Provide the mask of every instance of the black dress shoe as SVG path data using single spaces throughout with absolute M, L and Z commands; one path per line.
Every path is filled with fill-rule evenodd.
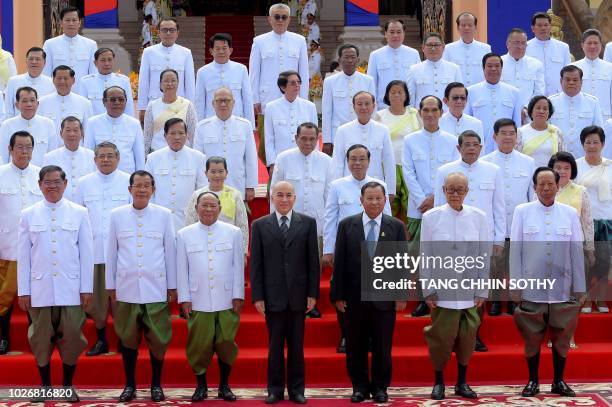
M 265 402 L 265 404 L 276 404 L 283 400 L 283 397 L 275 394 L 270 394 L 266 397 Z
M 476 337 L 475 350 L 477 352 L 486 352 L 488 351 L 488 347 L 483 343 L 479 336 Z
M 43 403 L 49 398 L 52 398 L 52 387 L 50 386 L 42 386 L 39 388 L 39 392 L 37 396 L 31 398 L 30 401 L 32 403 Z M 47 393 L 49 395 L 47 398 Z
M 133 400 L 136 396 L 136 389 L 133 387 L 126 386 L 119 397 L 119 402 L 128 402 Z
M 343 336 L 340 340 L 336 350 L 338 354 L 339 353 L 346 353 L 346 340 Z
M 492 316 L 499 316 L 501 313 L 501 304 L 499 301 L 495 301 L 491 303 L 491 306 L 489 310 L 489 315 Z
M 302 394 L 296 394 L 289 397 L 289 400 L 297 404 L 306 404 L 307 402 L 305 396 Z
M 107 342 L 98 340 L 91 349 L 87 352 L 86 353 L 87 356 L 97 356 L 103 354 L 105 354 L 109 352 L 109 350 Z
M 442 384 L 435 384 L 433 388 L 431 394 L 431 399 L 436 400 L 443 400 L 445 397 L 445 386 Z
M 195 402 L 203 401 L 203 400 L 208 398 L 208 388 L 205 386 L 197 386 L 191 398 L 192 401 Z
M 532 397 L 536 396 L 539 392 L 540 391 L 539 387 L 539 383 L 534 381 L 529 381 L 525 387 L 523 389 L 521 393 L 521 396 L 526 397 Z
M 557 383 L 553 383 L 551 388 L 551 392 L 565 397 L 575 397 L 575 392 L 571 389 L 567 383 L 562 380 Z
M 0 355 L 4 355 L 8 353 L 9 349 L 9 345 L 8 340 L 4 339 L 2 340 L 0 340 Z
M 362 402 L 366 400 L 366 395 L 363 393 L 359 391 L 354 391 L 350 399 L 351 403 L 358 403 Z
M 312 318 L 320 318 L 322 317 L 321 313 L 316 306 L 311 310 L 311 311 L 306 314 L 307 317 Z
M 65 401 L 71 403 L 76 403 L 80 401 L 80 399 L 78 395 L 73 386 L 64 386 L 63 388 L 65 396 Z
M 477 393 L 473 391 L 467 383 L 461 383 L 463 384 L 455 385 L 454 392 L 455 390 L 455 395 L 457 395 L 466 398 L 474 399 L 477 398 Z
M 507 305 L 507 312 L 509 315 L 513 315 L 515 309 L 517 305 L 512 301 L 509 301 Z
M 151 388 L 151 400 L 155 402 L 160 402 L 165 400 L 165 396 L 161 387 L 157 386 L 155 386 Z
M 411 314 L 414 317 L 420 317 L 424 316 L 429 315 L 430 311 L 430 310 L 426 303 L 424 302 L 420 302 L 416 308 Z
M 228 385 L 224 385 L 219 387 L 218 392 L 218 398 L 223 399 L 221 400 L 232 402 L 237 400 L 237 398 Z
M 388 402 L 389 397 L 387 391 L 383 390 L 384 389 L 379 389 L 373 394 L 373 398 L 374 402 L 379 403 L 384 403 Z

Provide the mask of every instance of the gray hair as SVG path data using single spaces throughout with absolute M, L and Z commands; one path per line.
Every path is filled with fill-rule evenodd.
M 273 4 L 269 9 L 269 16 L 272 16 L 274 10 L 281 9 L 285 11 L 287 11 L 287 12 L 289 15 L 291 11 L 289 6 L 285 4 L 281 3 L 275 3 L 277 4 Z
M 213 95 L 213 99 L 217 94 L 217 93 L 223 90 L 228 91 L 230 94 L 232 98 L 233 101 L 234 99 L 233 93 L 232 91 L 229 87 L 225 86 L 222 86 L 215 90 L 215 91 Z
M 118 157 L 120 156 L 120 152 L 115 144 L 109 141 L 105 141 L 100 143 L 95 146 L 94 151 L 95 157 L 99 156 L 98 155 L 99 150 L 103 148 L 112 148 L 117 156 Z

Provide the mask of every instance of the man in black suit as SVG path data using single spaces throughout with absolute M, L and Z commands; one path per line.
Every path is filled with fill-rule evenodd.
M 266 404 L 274 404 L 284 399 L 285 376 L 284 345 L 287 341 L 287 388 L 290 400 L 299 404 L 305 404 L 304 326 L 305 314 L 314 308 L 319 294 L 319 277 L 320 273 L 316 219 L 292 210 L 296 198 L 293 186 L 284 180 L 272 186 L 272 200 L 276 211 L 253 222 L 251 234 L 251 275 L 252 299 L 257 310 L 265 316 L 269 337 L 268 370 L 268 396 L 265 400 Z
M 370 392 L 376 403 L 388 402 L 387 388 L 390 384 L 392 367 L 391 351 L 396 312 L 404 309 L 407 301 L 367 301 L 362 299 L 362 271 L 362 261 L 368 262 L 364 267 L 371 270 L 372 258 L 379 253 L 380 242 L 406 242 L 404 226 L 402 222 L 383 213 L 386 200 L 386 192 L 384 186 L 377 182 L 373 181 L 362 185 L 360 198 L 364 211 L 356 215 L 348 217 L 340 222 L 336 239 L 333 275 L 331 283 L 331 299 L 339 311 L 345 313 L 347 334 L 346 341 L 346 364 L 353 388 L 351 402 L 361 402 L 370 397 Z M 371 383 L 369 379 L 368 360 L 368 341 L 372 337 L 372 356 Z M 403 247 L 404 243 L 395 243 L 396 247 Z M 372 275 L 366 275 L 364 280 L 369 281 Z M 362 245 L 366 248 L 368 253 L 362 253 Z

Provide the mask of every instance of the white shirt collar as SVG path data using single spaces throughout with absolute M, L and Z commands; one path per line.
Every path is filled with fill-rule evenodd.
M 97 168 L 96 172 L 99 177 L 105 182 L 109 182 L 113 180 L 118 171 L 118 169 L 108 174 L 104 174 L 100 171 Z
M 366 227 L 371 220 L 374 220 L 379 228 L 380 228 L 382 217 L 382 211 L 376 218 L 372 219 L 364 212 L 362 214 L 362 221 L 364 228 Z M 367 236 L 367 231 L 366 234 Z
M 460 216 L 467 212 L 465 210 L 465 205 L 462 205 L 462 209 L 459 211 L 458 211 L 453 208 L 447 203 L 445 203 L 442 209 L 456 216 Z
M 10 163 L 12 170 L 21 175 L 27 174 L 30 170 L 31 169 L 31 165 L 30 164 L 25 168 L 23 170 L 19 168 L 14 164 L 12 160 L 11 159 Z
M 216 228 L 216 227 L 219 222 L 217 219 L 212 225 L 208 226 L 204 224 L 200 221 L 198 220 L 199 227 L 203 230 L 207 232 L 213 232 Z
M 162 49 L 167 52 L 170 53 L 174 51 L 176 44 L 176 43 L 168 47 L 167 47 L 161 43 L 160 44 Z
M 289 226 L 291 222 L 293 209 L 292 211 L 291 209 L 286 215 L 281 215 L 279 212 L 275 211 L 276 216 L 279 227 L 281 224 L 281 218 L 282 216 L 286 216 L 287 218 L 287 225 Z
M 46 207 L 51 208 L 55 208 L 55 209 L 59 208 L 64 205 L 65 199 L 62 197 L 58 202 L 54 203 L 52 203 L 48 201 L 45 199 L 43 200 Z
M 435 61 L 435 62 L 428 59 L 425 60 L 426 63 L 431 65 L 437 68 L 442 64 L 442 58 L 441 58 L 437 61 Z
M 541 201 L 540 201 L 538 197 L 536 200 L 537 201 L 537 205 L 540 209 L 541 210 L 545 212 L 549 212 L 553 210 L 554 209 L 556 205 L 556 200 L 551 206 L 547 206 L 543 205 Z
M 424 134 L 429 137 L 435 137 L 440 134 L 440 129 L 438 126 L 438 129 L 436 131 L 432 132 L 430 132 L 424 128 L 422 129 L 423 133 Z M 453 117 L 454 119 L 454 116 Z
M 459 160 L 461 165 L 466 168 L 475 168 L 479 163 L 479 159 L 476 160 L 473 164 L 469 164 L 465 162 L 461 157 Z
M 574 101 L 578 102 L 581 100 L 583 91 L 580 91 L 579 93 L 574 96 L 570 96 L 563 92 L 562 93 L 564 97 L 567 101 L 571 101 L 574 102 Z
M 351 173 L 349 176 L 351 180 L 355 183 L 360 186 L 364 184 L 368 180 L 368 176 L 367 175 L 361 180 L 357 180 Z
M 147 213 L 150 206 L 150 201 L 145 208 L 141 209 L 137 209 L 133 206 L 133 202 L 130 206 L 131 208 L 131 210 L 134 214 L 139 215 L 141 216 L 146 214 Z
M 497 90 L 500 86 L 501 80 L 496 83 L 497 84 L 492 84 L 484 80 L 485 86 L 489 89 L 493 89 Z
M 105 115 L 106 119 L 113 124 L 119 124 L 122 120 L 125 113 L 116 118 L 113 117 L 108 114 L 108 112 L 106 112 Z

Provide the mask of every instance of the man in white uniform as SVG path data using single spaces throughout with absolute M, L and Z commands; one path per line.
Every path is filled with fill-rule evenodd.
M 447 203 L 442 188 L 445 177 L 452 172 L 459 172 L 464 174 L 468 177 L 469 191 L 466 197 L 468 204 L 482 210 L 487 216 L 487 221 L 493 241 L 493 255 L 498 257 L 502 254 L 506 232 L 506 216 L 503 174 L 500 168 L 496 165 L 479 158 L 482 147 L 480 136 L 469 130 L 461 134 L 458 139 L 458 149 L 462 159 L 441 166 L 437 171 L 434 192 L 434 206 L 439 206 Z M 483 352 L 489 350 L 477 334 L 476 341 L 476 351 Z M 482 319 L 484 313 L 482 309 L 479 311 Z
M 242 233 L 238 227 L 218 220 L 221 209 L 221 203 L 218 196 L 212 191 L 200 193 L 196 207 L 200 221 L 177 232 L 177 283 L 178 299 L 184 315 L 188 318 L 188 334 L 186 348 L 187 359 L 197 379 L 197 387 L 192 397 L 192 401 L 197 402 L 207 398 L 207 389 L 206 373 L 212 360 L 213 353 L 217 353 L 220 370 L 220 381 L 218 391 L 218 397 L 226 401 L 235 401 L 236 397 L 228 385 L 231 368 L 238 354 L 238 349 L 235 338 L 239 325 L 240 313 L 244 303 L 244 254 L 242 244 Z
M 459 66 L 442 58 L 444 50 L 444 42 L 441 36 L 437 33 L 429 33 L 424 36 L 422 49 L 425 59 L 423 62 L 414 65 L 410 67 L 408 83 L 410 98 L 410 102 L 413 107 L 418 107 L 422 98 L 429 95 L 433 95 L 442 99 L 446 86 L 452 82 L 463 82 L 463 77 Z
M 265 142 L 266 164 L 270 169 L 270 175 L 272 175 L 277 156 L 285 151 L 296 147 L 296 129 L 303 123 L 318 123 L 318 119 L 316 107 L 313 103 L 298 96 L 302 85 L 301 77 L 297 71 L 286 71 L 280 73 L 277 83 L 283 95 L 279 98 L 268 103 L 264 119 L 265 133 Z
M 498 149 L 482 157 L 482 160 L 495 164 L 501 169 L 504 181 L 504 194 L 506 221 L 506 228 L 504 250 L 501 256 L 493 260 L 492 267 L 492 278 L 508 279 L 508 263 L 510 244 L 510 231 L 515 208 L 519 205 L 534 200 L 534 192 L 531 178 L 535 169 L 535 164 L 532 158 L 514 149 L 517 141 L 517 125 L 510 119 L 504 118 L 496 121 L 494 125 L 494 138 Z M 496 316 L 501 314 L 501 307 L 500 296 L 494 296 L 489 311 L 489 315 Z M 508 314 L 513 314 L 514 304 L 509 302 L 507 308 Z
M 78 184 L 79 179 L 83 176 L 95 171 L 94 152 L 88 148 L 81 146 L 82 140 L 83 130 L 81 122 L 76 118 L 69 116 L 62 121 L 61 128 L 61 137 L 64 145 L 44 155 L 43 166 L 52 165 L 56 165 L 63 169 L 66 174 L 68 185 L 64 193 L 64 198 L 74 201 L 75 194 Z
M 546 335 L 551 337 L 554 375 L 551 392 L 566 397 L 574 397 L 575 393 L 562 378 L 571 339 L 575 331 L 579 314 L 586 297 L 586 289 L 583 250 L 583 235 L 578 214 L 571 206 L 554 201 L 558 191 L 559 175 L 548 167 L 540 167 L 534 172 L 533 179 L 538 200 L 519 205 L 515 210 L 511 230 L 510 279 L 535 278 L 539 280 L 550 279 L 555 283 L 548 289 L 527 289 L 510 293 L 517 304 L 514 314 L 514 320 L 525 342 L 525 355 L 529 371 L 529 381 L 520 394 L 524 397 L 533 397 L 539 393 L 539 377 L 538 373 L 541 345 Z
M 79 398 L 72 384 L 78 358 L 87 346 L 87 341 L 82 332 L 86 317 L 83 309 L 89 306 L 93 290 L 93 237 L 86 209 L 62 197 L 67 184 L 63 170 L 55 165 L 41 168 L 38 184 L 45 199 L 22 211 L 19 227 L 17 269 L 19 305 L 23 311 L 28 311 L 31 321 L 28 333 L 28 340 L 39 370 L 43 390 L 51 390 L 51 373 L 50 358 L 57 344 L 63 365 L 63 384 L 67 402 L 78 402 Z M 45 396 L 35 395 L 33 402 L 45 401 Z
M 255 196 L 255 189 L 258 185 L 258 168 L 257 155 L 252 126 L 248 120 L 232 115 L 234 100 L 231 90 L 227 88 L 220 88 L 214 93 L 213 105 L 215 112 L 215 116 L 199 122 L 195 133 L 193 149 L 202 152 L 206 157 L 219 156 L 225 158 L 227 162 L 229 171 L 227 184 L 239 190 L 245 200 L 250 202 Z
M 427 96 L 420 101 L 420 115 L 423 121 L 423 128 L 406 136 L 404 140 L 402 152 L 402 167 L 403 175 L 409 190 L 407 220 L 407 240 L 411 242 L 410 249 L 413 254 L 420 253 L 418 248 L 420 239 L 422 215 L 434 207 L 434 184 L 436 173 L 439 167 L 447 163 L 454 161 L 460 157 L 456 147 L 457 137 L 441 129 L 439 122 L 442 111 L 442 102 L 435 96 Z M 411 314 L 416 317 L 427 315 L 430 311 L 422 300 Z M 467 92 L 462 84 L 460 88 L 454 88 Z
M 79 9 L 73 6 L 69 6 L 60 11 L 60 25 L 64 34 L 45 40 L 43 48 L 46 53 L 46 59 L 43 73 L 49 77 L 58 66 L 64 65 L 68 66 L 74 70 L 77 82 L 85 75 L 96 72 L 93 56 L 98 47 L 95 41 L 78 34 L 81 24 L 81 19 Z
M 464 84 L 457 82 L 452 82 L 445 88 L 443 102 L 447 107 L 447 111 L 443 113 L 439 120 L 439 125 L 440 129 L 457 137 L 465 130 L 471 130 L 483 137 L 483 127 L 482 122 L 478 119 L 465 113 L 464 111 L 467 104 L 468 92 Z
M 149 102 L 161 97 L 160 82 L 160 74 L 167 69 L 174 69 L 178 73 L 179 87 L 177 94 L 188 99 L 193 102 L 195 101 L 195 77 L 193 57 L 190 49 L 176 44 L 179 34 L 179 26 L 176 19 L 169 17 L 163 17 L 157 25 L 161 43 L 148 47 L 143 51 L 139 75 L 138 98 L 138 109 L 140 113 L 140 121 L 144 122 L 144 114 Z
M 519 28 L 513 28 L 508 35 L 506 42 L 508 53 L 502 56 L 503 65 L 501 81 L 519 89 L 519 101 L 522 111 L 522 121 L 526 122 L 526 108 L 533 97 L 539 95 L 544 95 L 545 91 L 544 68 L 542 62 L 530 56 L 526 55 L 527 39 L 527 35 L 525 31 Z
M 495 149 L 493 138 L 493 125 L 496 120 L 500 118 L 511 118 L 517 123 L 521 123 L 521 115 L 522 107 L 519 100 L 519 89 L 500 81 L 502 73 L 503 63 L 501 56 L 493 53 L 489 53 L 484 56 L 482 60 L 482 67 L 484 72 L 485 80 L 467 88 L 469 92 L 468 102 L 466 108 L 466 113 L 473 116 L 482 121 L 484 133 L 482 137 L 484 146 L 484 153 L 487 154 L 491 152 Z
M 388 127 L 376 121 L 371 118 L 375 108 L 375 95 L 365 91 L 360 91 L 353 96 L 353 108 L 358 118 L 339 127 L 336 135 L 334 152 L 332 158 L 332 175 L 335 180 L 350 174 L 345 158 L 346 153 L 351 146 L 355 144 L 366 145 L 371 154 L 368 173 L 372 177 L 383 180 L 387 184 L 389 198 L 393 201 L 396 190 L 396 163 Z
M 584 156 L 584 151 L 580 142 L 580 133 L 582 129 L 588 126 L 595 125 L 602 127 L 603 123 L 600 101 L 594 96 L 582 91 L 582 83 L 583 73 L 582 69 L 574 65 L 567 65 L 560 71 L 562 92 L 549 97 L 555 111 L 548 122 L 558 127 L 563 135 L 565 150 L 573 155 L 576 159 Z
M 85 76 L 79 81 L 79 85 L 75 92 L 91 101 L 94 116 L 105 112 L 103 101 L 103 94 L 104 90 L 112 86 L 119 86 L 126 92 L 127 98 L 126 113 L 132 116 L 135 116 L 134 102 L 130 80 L 128 77 L 120 73 L 113 72 L 114 68 L 115 52 L 109 48 L 99 48 L 94 55 L 94 63 L 98 72 Z
M 604 55 L 603 59 L 608 62 L 612 62 L 612 41 L 610 42 L 608 42 L 605 47 Z
M 603 60 L 599 57 L 602 47 L 602 36 L 598 29 L 591 28 L 586 30 L 582 36 L 582 49 L 586 57 L 573 63 L 573 64 L 581 68 L 583 72 L 583 84 L 582 89 L 587 93 L 598 98 L 599 104 L 602 114 L 604 122 L 612 117 L 612 108 L 611 104 L 612 92 L 612 63 Z
M 454 279 L 469 282 L 489 278 L 489 262 L 491 237 L 486 215 L 478 208 L 462 204 L 469 189 L 467 177 L 461 173 L 450 173 L 445 177 L 443 190 L 448 203 L 432 209 L 423 215 L 421 235 L 421 251 L 424 256 L 437 256 L 450 255 L 454 257 L 469 256 L 481 256 L 487 259 L 483 267 L 468 268 L 460 273 L 454 270 L 443 270 L 427 265 L 420 268 L 420 280 L 442 282 Z M 455 394 L 465 398 L 475 399 L 477 395 L 466 382 L 468 364 L 474 350 L 478 328 L 481 322 L 478 311 L 484 304 L 488 296 L 487 289 L 470 289 L 448 290 L 423 287 L 423 294 L 429 307 L 432 307 L 431 324 L 423 329 L 428 347 L 429 355 L 435 371 L 435 384 L 431 394 L 431 399 L 440 400 L 445 398 L 444 369 L 454 351 L 456 355 L 458 375 L 454 390 Z
M 132 196 L 132 204 L 121 206 L 111 211 L 110 222 L 107 245 L 105 283 L 112 303 L 116 303 L 116 311 L 113 319 L 116 333 L 121 342 L 121 350 L 126 380 L 126 385 L 119 398 L 119 402 L 129 402 L 136 396 L 135 370 L 141 338 L 144 332 L 149 350 L 152 371 L 151 390 L 151 399 L 155 402 L 163 401 L 165 397 L 161 387 L 161 377 L 164 357 L 172 335 L 169 304 L 176 300 L 176 258 L 175 233 L 170 210 L 148 202 L 155 191 L 155 182 L 153 176 L 145 171 L 136 171 L 130 177 L 129 191 Z
M 332 158 L 317 150 L 318 128 L 313 122 L 304 122 L 298 126 L 295 138 L 296 147 L 285 151 L 278 156 L 275 171 L 272 176 L 271 185 L 274 185 L 281 181 L 286 181 L 293 185 L 296 195 L 296 201 L 293 207 L 298 211 L 314 218 L 317 223 L 317 236 L 321 241 L 323 232 L 325 205 L 330 184 L 332 180 L 331 167 Z
M 457 29 L 460 35 L 460 39 L 445 46 L 442 58 L 450 62 L 457 64 L 460 68 L 464 84 L 468 87 L 484 80 L 483 72 L 480 68 L 480 62 L 484 55 L 491 52 L 491 48 L 489 44 L 478 41 L 474 39 L 477 29 L 477 17 L 473 14 L 469 12 L 462 12 L 457 16 L 456 21 Z
M 0 155 L 5 162 L 9 163 L 9 151 L 8 147 L 10 139 L 15 132 L 21 131 L 25 131 L 32 135 L 34 139 L 33 151 L 31 153 L 32 164 L 39 166 L 43 164 L 43 158 L 46 153 L 60 146 L 61 142 L 59 135 L 56 131 L 55 124 L 51 119 L 37 114 L 39 106 L 37 92 L 34 88 L 26 87 L 18 88 L 16 105 L 18 110 L 18 116 L 9 119 L 3 122 L 0 128 Z
M 41 97 L 56 92 L 50 77 L 42 73 L 45 64 L 46 56 L 45 51 L 39 47 L 31 47 L 26 54 L 26 72 L 9 78 L 5 91 L 5 120 L 18 115 L 19 111 L 16 107 L 16 90 L 22 87 L 29 87 L 34 88 Z
M 53 83 L 56 89 L 55 92 L 40 98 L 40 105 L 37 113 L 54 121 L 56 129 L 56 135 L 59 136 L 61 123 L 65 117 L 72 116 L 78 118 L 86 127 L 87 121 L 93 114 L 92 106 L 90 101 L 72 91 L 72 89 L 75 85 L 75 71 L 71 68 L 65 65 L 60 65 L 53 70 Z
M 229 59 L 233 51 L 231 35 L 226 33 L 216 33 L 209 40 L 209 52 L 213 57 L 213 61 L 197 70 L 196 81 L 195 105 L 199 121 L 215 115 L 212 103 L 215 91 L 221 87 L 227 87 L 231 89 L 236 102 L 234 114 L 249 120 L 254 128 L 256 128 L 254 116 L 252 91 L 246 66 Z
M 307 44 L 305 38 L 301 35 L 287 31 L 290 20 L 290 8 L 284 4 L 278 3 L 271 6 L 269 10 L 268 22 L 272 28 L 270 32 L 254 37 L 249 60 L 249 75 L 251 84 L 255 115 L 264 114 L 267 103 L 282 96 L 276 83 L 280 72 L 291 70 L 297 71 L 305 84 L 309 84 Z M 308 100 L 308 87 L 304 86 L 301 90 L 301 97 Z
M 187 140 L 187 130 L 185 122 L 179 118 L 172 118 L 165 123 L 164 132 L 168 146 L 149 154 L 145 167 L 156 179 L 157 189 L 152 198 L 151 202 L 169 209 L 173 216 L 175 232 L 185 226 L 185 209 L 193 193 L 208 184 L 205 172 L 206 157 L 200 152 L 185 145 Z
M 570 57 L 569 46 L 565 43 L 551 38 L 551 18 L 547 13 L 539 12 L 534 14 L 531 20 L 531 28 L 535 37 L 528 41 L 526 53 L 540 61 L 544 65 L 545 79 L 545 95 L 549 96 L 557 93 L 561 91 L 558 81 L 558 77 L 560 70 L 571 62 Z
M 110 213 L 112 209 L 131 203 L 131 197 L 128 190 L 130 175 L 118 169 L 120 154 L 116 146 L 109 142 L 102 142 L 96 146 L 94 151 L 97 170 L 80 178 L 74 202 L 87 208 L 93 234 L 94 250 L 94 274 L 93 295 L 91 307 L 88 311 L 94 321 L 97 334 L 97 339 L 94 345 L 85 355 L 90 356 L 97 356 L 109 352 L 109 348 L 106 335 L 106 328 L 110 302 L 105 287 L 105 256 L 107 248 L 106 242 L 108 237 L 110 221 Z
M 376 89 L 373 79 L 369 76 L 357 71 L 357 67 L 359 62 L 359 51 L 356 46 L 349 44 L 342 44 L 338 50 L 338 60 L 341 69 L 340 73 L 326 77 L 323 85 L 322 108 L 322 121 L 323 151 L 331 156 L 333 152 L 333 146 L 338 128 L 342 125 L 356 119 L 356 113 L 353 106 L 353 96 L 359 92 L 365 91 L 375 95 Z
M 405 29 L 403 21 L 396 19 L 391 19 L 386 22 L 384 28 L 384 34 L 387 45 L 384 46 L 372 52 L 369 57 L 367 74 L 374 79 L 376 90 L 376 99 L 379 110 L 386 107 L 383 100 L 388 83 L 394 80 L 401 80 L 407 83 L 408 79 L 408 74 L 410 66 L 421 62 L 419 52 L 415 49 L 403 44 L 405 37 Z
M 125 114 L 125 108 L 127 100 L 125 92 L 121 87 L 113 86 L 104 90 L 103 97 L 106 113 L 95 116 L 90 119 L 86 127 L 84 145 L 90 149 L 94 149 L 96 145 L 104 141 L 109 141 L 117 146 L 121 154 L 121 160 L 118 168 L 130 174 L 136 170 L 142 170 L 145 165 L 144 142 L 142 129 L 137 119 Z
M 17 255 L 18 221 L 22 210 L 42 199 L 42 195 L 37 181 L 40 168 L 31 164 L 32 150 L 34 143 L 33 137 L 28 132 L 18 132 L 12 135 L 8 148 L 11 156 L 11 162 L 0 166 L 0 214 L 0 356 L 10 352 L 10 323 L 13 303 L 17 292 Z

